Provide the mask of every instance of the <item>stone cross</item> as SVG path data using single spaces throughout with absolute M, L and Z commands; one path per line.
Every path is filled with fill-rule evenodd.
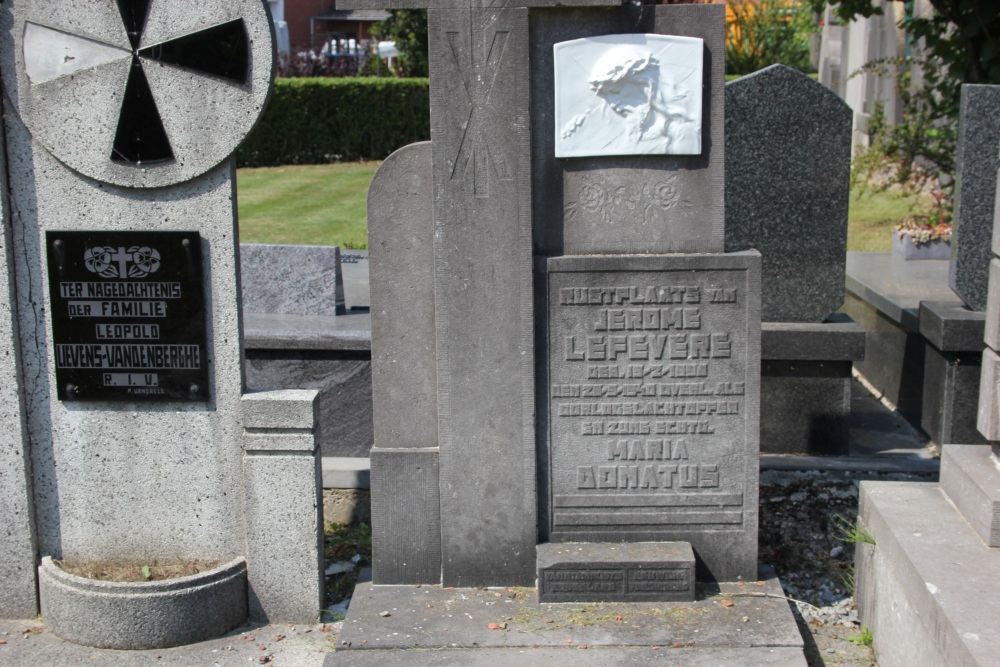
M 535 525 L 534 352 L 530 140 L 528 7 L 618 5 L 612 0 L 580 1 L 528 0 L 506 3 L 444 1 L 388 2 L 357 0 L 340 3 L 343 8 L 429 8 L 428 17 L 432 118 L 435 331 L 438 440 L 392 455 L 393 466 L 437 457 L 440 477 L 424 477 L 426 494 L 440 495 L 440 543 L 442 582 L 445 586 L 531 584 L 535 577 Z M 379 451 L 373 451 L 373 478 L 378 476 Z

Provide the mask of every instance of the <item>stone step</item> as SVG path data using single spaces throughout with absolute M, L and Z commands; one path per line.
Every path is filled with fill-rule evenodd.
M 738 582 L 699 587 L 696 601 L 679 603 L 541 603 L 534 588 L 444 588 L 440 586 L 374 586 L 369 582 L 358 584 L 341 631 L 337 651 L 326 658 L 328 667 L 405 664 L 508 665 L 617 664 L 712 665 L 804 665 L 803 640 L 772 568 L 760 568 L 760 581 Z
M 806 667 L 807 663 L 801 649 L 785 648 L 720 648 L 672 649 L 668 647 L 649 648 L 591 647 L 543 648 L 520 648 L 505 649 L 447 649 L 418 652 L 403 650 L 374 650 L 330 653 L 324 663 L 325 667 L 390 667 L 394 665 L 418 666 L 459 665 L 466 667 L 548 667 L 571 664 L 575 667 L 608 667 L 614 665 L 654 665 L 666 667 L 716 667 L 723 665 L 746 667 Z
M 989 445 L 947 445 L 942 449 L 940 484 L 943 491 L 959 510 L 987 546 L 1000 548 L 1000 469 Z
M 856 597 L 862 621 L 872 632 L 880 667 L 993 666 L 1000 651 L 1000 626 L 997 622 L 1000 596 L 1000 551 L 987 548 L 936 484 L 899 482 L 862 482 L 860 497 L 860 522 L 874 539 L 874 544 L 858 542 L 856 552 Z

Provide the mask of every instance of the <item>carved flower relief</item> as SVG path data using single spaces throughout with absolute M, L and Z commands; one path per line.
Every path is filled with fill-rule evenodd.
M 656 185 L 654 191 L 654 199 L 656 204 L 661 208 L 666 210 L 678 205 L 680 197 L 675 184 L 676 176 L 672 176 L 667 180 Z
M 581 189 L 579 200 L 580 205 L 587 210 L 593 212 L 600 210 L 604 203 L 605 199 L 605 194 L 603 188 L 599 185 L 595 183 L 585 181 Z
M 618 217 L 641 210 L 647 223 L 651 209 L 658 208 L 665 211 L 675 208 L 691 208 L 690 201 L 681 199 L 676 183 L 676 173 L 655 184 L 604 186 L 591 180 L 584 180 L 577 199 L 566 204 L 564 211 L 565 219 L 572 220 L 581 209 L 590 213 L 600 215 L 604 222 L 610 223 Z

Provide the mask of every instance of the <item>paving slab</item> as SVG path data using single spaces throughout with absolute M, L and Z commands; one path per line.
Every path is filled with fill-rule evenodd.
M 354 666 L 358 667 L 404 665 L 462 665 L 466 667 L 548 667 L 572 663 L 576 667 L 607 667 L 611 665 L 654 665 L 670 667 L 717 667 L 721 665 L 738 665 L 742 667 L 763 667 L 767 666 L 798 667 L 807 665 L 801 649 L 767 647 L 732 649 L 686 647 L 675 649 L 669 647 L 609 648 L 583 646 L 569 646 L 563 648 L 473 649 L 444 649 L 419 652 L 396 650 L 385 650 L 330 654 L 324 664 L 328 667 Z
M 553 651 L 563 661 L 591 654 L 565 652 L 568 647 L 603 651 L 602 664 L 646 664 L 640 654 L 655 646 L 664 648 L 679 644 L 691 661 L 663 664 L 806 664 L 782 653 L 802 655 L 803 641 L 772 568 L 762 568 L 759 582 L 726 583 L 700 587 L 697 601 L 681 603 L 540 603 L 533 588 L 443 588 L 439 586 L 372 586 L 370 582 L 357 585 L 339 640 L 337 653 L 328 658 L 326 665 L 411 664 L 443 664 L 427 657 L 430 650 L 476 649 L 475 660 L 498 654 L 498 649 Z M 736 658 L 711 663 L 707 651 L 737 651 Z M 766 659 L 779 657 L 787 662 L 752 662 L 766 657 L 759 651 L 782 650 Z M 510 662 L 476 662 L 456 657 L 454 664 L 514 664 Z M 541 664 L 547 653 L 530 653 L 537 662 L 519 660 L 516 664 Z M 409 657 L 392 657 L 398 662 L 384 661 L 392 652 L 407 653 Z M 669 653 L 658 653 L 657 665 Z
M 321 667 L 327 653 L 333 649 L 335 636 L 328 626 L 319 625 L 253 624 L 234 630 L 219 638 L 180 647 L 142 651 L 99 649 L 81 646 L 61 640 L 46 629 L 39 620 L 0 620 L 0 649 L 0 663 L 6 667 L 77 667 L 81 665 L 100 667 L 202 667 L 244 667 L 249 664 L 267 664 L 282 667 Z M 269 658 L 266 663 L 259 662 L 265 657 Z

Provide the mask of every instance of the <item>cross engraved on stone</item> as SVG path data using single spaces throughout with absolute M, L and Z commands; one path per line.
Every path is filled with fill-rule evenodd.
M 115 162 L 139 166 L 173 161 L 174 155 L 144 69 L 144 62 L 154 62 L 190 70 L 241 85 L 248 83 L 250 52 L 246 28 L 242 19 L 229 21 L 158 43 L 143 44 L 143 30 L 152 0 L 115 0 L 132 50 L 127 51 L 118 46 L 57 30 L 29 21 L 25 27 L 24 56 L 28 77 L 32 84 L 38 84 L 131 57 L 131 65 L 124 93 L 110 159 Z
M 502 149 L 495 145 L 485 122 L 485 110 L 489 108 L 490 100 L 504 56 L 509 34 L 505 30 L 495 32 L 484 64 L 474 51 L 471 67 L 463 66 L 458 44 L 459 32 L 447 32 L 447 38 L 452 65 L 462 74 L 462 89 L 468 112 L 465 128 L 458 151 L 452 162 L 451 179 L 468 179 L 471 170 L 474 194 L 478 198 L 489 198 L 489 180 L 491 172 L 502 181 L 510 181 L 513 177 Z M 473 103 L 476 99 L 484 100 L 480 106 Z

